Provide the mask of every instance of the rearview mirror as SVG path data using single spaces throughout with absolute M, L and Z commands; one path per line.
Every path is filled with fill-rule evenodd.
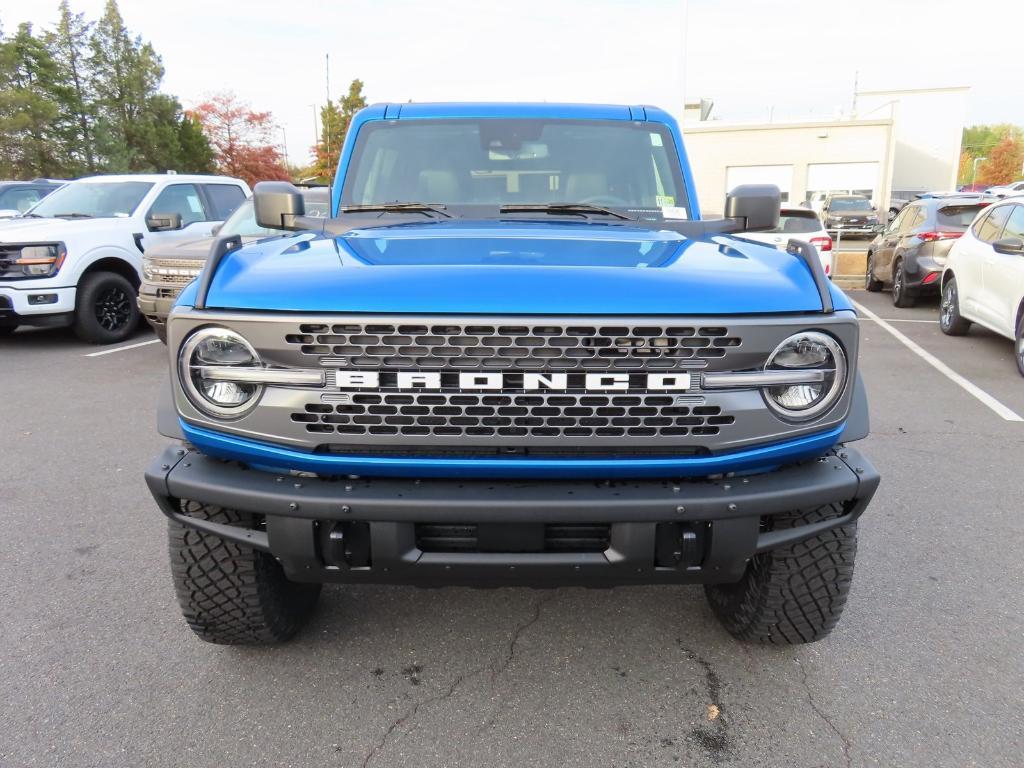
M 742 220 L 742 229 L 746 231 L 774 230 L 778 225 L 780 213 L 781 195 L 779 188 L 773 185 L 747 184 L 737 186 L 726 197 L 724 214 L 726 218 Z
M 289 182 L 270 181 L 256 183 L 253 194 L 253 202 L 256 221 L 259 227 L 282 230 L 297 230 L 303 228 L 296 223 L 296 219 L 305 214 L 304 200 L 298 188 Z
M 1007 237 L 994 242 L 993 245 L 994 250 L 998 253 L 1009 255 L 1024 255 L 1024 240 L 1014 237 Z
M 149 230 L 154 232 L 161 231 L 169 231 L 180 230 L 182 227 L 182 218 L 180 214 L 176 213 L 151 213 L 146 219 L 146 223 Z

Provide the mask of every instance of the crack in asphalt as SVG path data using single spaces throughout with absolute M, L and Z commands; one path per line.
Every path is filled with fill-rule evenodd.
M 796 662 L 801 671 L 801 683 L 806 693 L 809 705 L 822 721 L 824 721 L 835 734 L 840 739 L 847 768 L 852 768 L 853 763 L 851 754 L 852 744 L 848 737 L 836 726 L 831 718 L 821 710 L 815 700 L 812 692 L 808 684 L 808 674 L 806 669 L 797 657 Z
M 683 645 L 681 639 L 677 639 L 677 644 L 690 661 L 700 666 L 704 673 L 705 685 L 710 703 L 716 708 L 717 714 L 709 727 L 696 727 L 691 730 L 690 737 L 706 750 L 716 763 L 724 761 L 730 750 L 730 738 L 728 721 L 724 713 L 724 706 L 721 701 L 722 681 L 712 664 L 697 652 Z
M 486 664 L 470 672 L 459 675 L 443 692 L 419 701 L 398 718 L 391 723 L 380 739 L 368 752 L 361 763 L 361 768 L 366 768 L 373 759 L 387 744 L 395 730 L 416 717 L 420 709 L 431 704 L 451 698 L 465 682 L 479 675 L 491 667 L 490 686 L 494 688 L 497 680 L 508 668 L 513 661 L 520 638 L 525 631 L 539 621 L 543 605 L 553 599 L 554 595 L 540 597 L 535 603 L 531 617 L 514 628 L 507 644 L 507 650 L 501 663 L 497 667 L 492 663 Z M 496 716 L 491 716 L 478 731 L 478 733 L 493 724 Z

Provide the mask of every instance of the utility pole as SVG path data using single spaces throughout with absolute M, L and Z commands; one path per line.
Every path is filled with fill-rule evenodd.
M 284 159 L 284 163 L 286 167 L 289 167 L 287 140 L 286 130 L 284 126 L 279 126 L 282 134 L 282 144 Z
M 330 96 L 329 73 L 329 53 L 325 53 L 326 88 L 327 119 L 325 121 L 325 134 L 326 156 L 329 162 L 331 150 L 331 135 L 330 112 L 331 97 Z
M 851 119 L 855 119 L 857 114 L 857 106 L 859 82 L 859 70 L 855 70 L 855 74 L 853 88 Z

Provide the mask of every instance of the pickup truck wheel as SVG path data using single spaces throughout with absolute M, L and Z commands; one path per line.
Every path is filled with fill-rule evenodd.
M 94 272 L 84 276 L 78 287 L 73 330 L 82 341 L 99 344 L 108 344 L 123 341 L 131 336 L 138 327 L 140 316 L 136 301 L 136 288 L 124 276 L 111 272 Z
M 873 265 L 873 255 L 868 252 L 867 259 L 865 281 L 865 289 L 869 292 L 880 292 L 884 284 L 874 276 Z
M 942 288 L 939 320 L 940 328 L 944 334 L 952 336 L 961 336 L 966 334 L 970 328 L 971 322 L 962 317 L 959 310 L 958 288 L 955 278 L 951 278 Z
M 712 610 L 728 631 L 738 639 L 769 644 L 799 644 L 817 641 L 828 635 L 838 622 L 847 599 L 852 579 L 857 542 L 857 523 L 851 523 L 796 543 L 754 556 L 748 565 L 743 578 L 735 584 L 706 585 L 705 591 Z M 844 514 L 840 505 L 829 505 L 817 509 L 770 517 L 774 530 L 799 527 Z
M 278 562 L 266 553 L 169 521 L 169 550 L 174 586 L 184 618 L 195 634 L 205 641 L 220 644 L 267 644 L 288 640 L 300 630 L 313 610 L 321 589 L 321 584 L 303 584 L 289 581 Z M 247 527 L 255 527 L 255 518 L 249 514 L 191 501 L 181 501 L 185 514 L 219 523 Z

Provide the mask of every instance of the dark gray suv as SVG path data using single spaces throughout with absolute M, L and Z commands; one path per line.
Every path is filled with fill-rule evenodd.
M 950 248 L 969 226 L 978 212 L 993 201 L 974 195 L 936 197 L 918 200 L 906 206 L 888 226 L 868 246 L 865 286 L 868 291 L 880 291 L 886 284 L 891 286 L 894 306 L 899 307 L 912 307 L 918 296 L 939 293 L 940 279 Z

